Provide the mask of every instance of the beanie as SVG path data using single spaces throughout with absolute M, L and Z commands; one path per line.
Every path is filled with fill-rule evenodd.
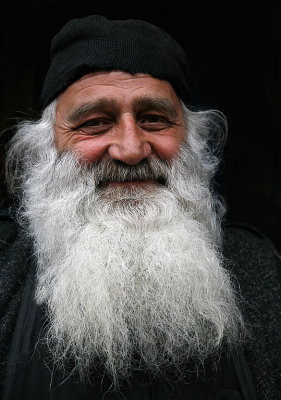
M 87 17 L 70 20 L 56 35 L 51 42 L 51 63 L 44 82 L 40 99 L 40 107 L 43 109 L 70 85 L 85 75 L 91 72 L 119 70 L 133 74 L 140 73 L 145 73 L 157 78 L 168 81 L 173 87 L 178 96 L 186 103 L 190 102 L 190 91 L 188 86 L 189 64 L 183 49 L 167 32 L 147 22 L 138 20 L 111 20 L 99 15 L 93 15 Z

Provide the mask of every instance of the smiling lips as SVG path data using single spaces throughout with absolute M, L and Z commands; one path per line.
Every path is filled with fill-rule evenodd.
M 150 180 L 151 181 L 139 180 L 131 180 L 133 181 L 129 181 L 117 182 L 119 181 L 113 182 L 108 182 L 107 184 L 113 185 L 128 186 L 134 185 L 137 186 L 142 186 L 148 184 L 152 184 L 150 183 L 156 184 L 157 182 Z
M 98 186 L 99 188 L 103 188 L 109 186 L 137 186 L 156 185 L 165 185 L 165 183 L 166 183 L 164 179 L 152 180 L 153 179 L 143 180 L 133 179 L 135 180 L 113 181 L 104 181 L 99 183 Z

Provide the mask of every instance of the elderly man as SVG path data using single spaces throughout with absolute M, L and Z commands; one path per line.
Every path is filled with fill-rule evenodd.
M 52 44 L 52 58 L 41 96 L 42 116 L 38 121 L 20 123 L 7 154 L 7 180 L 15 206 L 1 213 L 1 328 L 2 400 L 37 399 L 208 399 L 247 400 L 280 398 L 280 287 L 278 273 L 280 262 L 265 239 L 258 234 L 230 226 L 222 228 L 223 206 L 211 183 L 218 165 L 217 153 L 224 139 L 225 118 L 216 111 L 193 112 L 189 109 L 188 66 L 183 50 L 167 33 L 143 21 L 109 21 L 99 15 L 69 22 L 55 37 Z

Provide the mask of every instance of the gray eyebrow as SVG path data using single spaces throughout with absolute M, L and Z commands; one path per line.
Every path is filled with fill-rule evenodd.
M 67 121 L 72 124 L 76 123 L 82 118 L 86 117 L 92 113 L 103 110 L 112 111 L 116 110 L 118 107 L 118 103 L 116 100 L 105 98 L 101 98 L 91 102 L 82 104 L 74 108 L 67 117 Z M 171 118 L 175 119 L 179 116 L 175 107 L 168 99 L 159 97 L 149 96 L 142 96 L 144 97 L 139 97 L 134 100 L 133 105 L 136 112 L 144 111 L 153 110 L 164 112 L 169 114 Z
M 171 101 L 165 98 L 159 97 L 149 96 L 141 97 L 136 99 L 134 102 L 134 106 L 140 110 L 140 111 L 151 110 L 161 111 L 167 113 L 174 119 L 178 117 L 178 113 L 175 106 L 174 105 Z
M 104 110 L 105 108 L 110 109 L 115 108 L 117 103 L 113 100 L 105 99 L 106 98 L 102 98 L 100 99 L 95 100 L 97 101 L 82 104 L 73 109 L 71 112 L 67 117 L 67 121 L 72 124 L 74 124 L 79 121 L 82 117 L 86 117 L 92 113 L 98 111 Z

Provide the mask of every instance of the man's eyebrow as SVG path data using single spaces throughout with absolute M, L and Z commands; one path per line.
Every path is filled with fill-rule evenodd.
M 79 105 L 72 110 L 67 117 L 67 121 L 72 124 L 74 124 L 78 122 L 82 119 L 95 112 L 104 110 L 109 111 L 115 111 L 118 107 L 118 102 L 113 99 L 101 98 L 91 102 L 84 103 Z M 145 96 L 136 98 L 133 102 L 134 110 L 137 112 L 142 111 L 153 110 L 167 113 L 171 118 L 175 119 L 179 116 L 176 108 L 172 102 L 166 98 L 150 96 Z
M 116 104 L 114 100 L 104 99 L 106 98 L 102 98 L 100 99 L 96 99 L 98 100 L 92 102 L 84 103 L 74 108 L 67 117 L 67 121 L 72 124 L 74 124 L 83 118 L 87 117 L 89 115 L 94 112 L 103 110 L 107 109 L 108 110 L 112 109 L 116 107 Z
M 164 112 L 169 114 L 171 118 L 176 119 L 179 115 L 175 106 L 171 101 L 165 98 L 159 97 L 153 97 L 150 96 L 146 97 L 140 97 L 135 100 L 134 103 L 135 108 L 142 111 L 151 110 L 159 111 Z

